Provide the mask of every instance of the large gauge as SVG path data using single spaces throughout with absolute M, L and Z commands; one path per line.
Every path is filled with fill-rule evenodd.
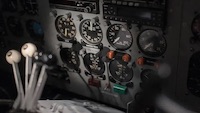
M 130 31 L 125 28 L 126 27 L 120 24 L 115 24 L 113 25 L 112 25 L 108 28 L 107 33 L 107 38 L 109 43 L 115 48 L 121 50 L 125 50 L 131 47 L 131 46 L 133 42 L 133 38 Z
M 132 68 L 130 68 L 125 64 L 123 64 L 116 60 L 114 60 L 110 62 L 109 67 L 110 72 L 113 78 L 119 82 L 128 82 L 132 80 L 133 76 L 133 72 Z
M 96 45 L 100 44 L 103 38 L 102 30 L 100 26 L 99 22 L 94 21 L 89 19 L 85 19 L 87 20 L 82 21 L 80 25 L 80 33 L 83 38 L 87 43 Z
M 36 15 L 38 12 L 38 5 L 36 0 L 21 0 L 22 5 L 26 13 L 32 15 Z
M 137 43 L 140 50 L 146 55 L 152 57 L 158 57 L 164 54 L 166 50 L 167 46 L 167 44 L 166 40 L 162 34 L 155 30 L 146 30 L 142 32 L 141 32 L 138 37 Z
M 65 18 L 62 14 L 60 17 L 59 15 L 56 19 L 55 23 L 56 29 L 61 36 L 68 39 L 73 39 L 75 37 L 76 33 L 76 28 L 74 22 L 73 23 L 72 18 Z
M 26 23 L 26 28 L 28 32 L 32 38 L 42 39 L 44 37 L 44 33 L 43 29 L 41 25 L 38 21 L 34 20 L 30 19 L 32 20 L 28 20 Z
M 89 53 L 85 55 L 83 59 L 84 60 L 84 64 L 86 68 L 90 73 L 94 74 L 99 75 L 103 74 L 105 70 L 105 66 L 104 62 L 99 58 L 101 57 L 99 57 L 95 54 Z
M 21 23 L 19 19 L 13 16 L 11 16 L 7 18 L 7 24 L 10 31 L 14 36 L 19 36 L 17 37 L 23 36 L 23 28 Z
M 193 33 L 195 36 L 199 36 L 200 34 L 200 14 L 196 16 L 193 21 L 192 24 L 191 28 Z
M 67 66 L 68 67 L 71 69 L 78 70 L 80 63 L 79 57 L 77 52 L 72 50 L 73 49 L 67 48 L 61 48 L 60 52 L 60 56 L 62 60 Z

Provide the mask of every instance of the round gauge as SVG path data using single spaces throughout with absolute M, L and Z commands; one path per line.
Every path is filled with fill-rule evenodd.
M 155 75 L 155 73 L 154 75 L 155 71 L 150 69 L 146 69 L 142 71 L 140 75 L 141 77 L 142 82 L 146 82 L 150 80 L 149 79 L 153 78 L 151 77 Z
M 158 32 L 154 30 L 146 30 L 142 32 L 141 32 L 139 36 L 138 35 L 138 39 L 137 41 L 139 49 L 146 55 L 152 57 L 158 57 L 164 54 L 167 48 L 167 44 L 166 40 L 163 35 Z
M 200 34 L 200 14 L 196 16 L 193 21 L 192 24 L 191 28 L 193 33 L 195 36 L 199 36 Z
M 100 59 L 101 58 L 95 55 L 96 54 L 89 53 L 85 55 L 83 59 L 84 60 L 84 64 L 86 68 L 90 73 L 94 74 L 99 75 L 103 74 L 105 70 L 105 67 L 104 62 Z
M 100 43 L 101 43 L 101 42 L 103 38 L 102 30 L 100 26 L 99 22 L 96 22 L 92 20 L 88 19 L 87 19 L 83 21 L 82 21 L 80 25 L 80 33 L 84 40 L 90 44 L 92 44 L 96 45 Z
M 34 20 L 29 20 L 26 22 L 26 26 L 27 30 L 31 37 L 35 38 L 39 38 L 40 39 L 44 37 L 44 33 L 43 29 L 41 25 L 38 21 Z
M 36 15 L 38 12 L 38 5 L 36 0 L 21 0 L 22 5 L 26 13 L 32 15 Z
M 60 17 L 59 15 L 56 19 L 55 23 L 56 29 L 61 36 L 68 39 L 73 39 L 75 37 L 76 33 L 76 28 L 74 23 L 71 18 L 65 18 L 62 14 Z
M 13 12 L 13 11 L 17 11 L 18 7 L 17 0 L 1 0 L 3 5 L 2 4 L 3 10 Z
M 112 25 L 108 28 L 107 33 L 107 38 L 109 43 L 115 48 L 121 50 L 125 50 L 131 47 L 131 46 L 133 42 L 133 38 L 130 31 L 122 25 L 120 24 L 116 24 Z
M 116 60 L 112 60 L 114 61 L 111 61 L 109 65 L 109 69 L 111 74 L 114 79 L 120 82 L 130 82 L 128 81 L 132 80 L 133 76 L 133 72 L 132 68 L 130 68 L 126 65 L 122 64 Z
M 23 36 L 23 28 L 19 19 L 15 17 L 11 16 L 7 18 L 7 24 L 10 31 L 13 35 L 18 37 Z
M 60 56 L 63 62 L 66 63 L 67 67 L 70 67 L 68 68 L 73 69 L 78 70 L 80 63 L 79 56 L 78 58 L 78 53 L 69 48 L 62 48 L 60 51 Z

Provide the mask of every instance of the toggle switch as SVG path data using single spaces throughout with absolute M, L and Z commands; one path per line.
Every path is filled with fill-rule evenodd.
M 127 88 L 128 87 L 124 86 L 118 84 L 116 84 L 113 86 L 113 90 L 115 93 L 122 94 L 126 94 L 127 90 Z

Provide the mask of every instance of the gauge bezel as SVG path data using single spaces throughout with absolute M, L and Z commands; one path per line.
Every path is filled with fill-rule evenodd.
M 130 33 L 131 37 L 132 41 L 131 39 L 131 44 L 127 47 L 123 49 L 121 48 L 116 47 L 108 38 L 110 37 L 108 37 L 109 33 L 108 35 L 110 29 L 112 29 L 110 28 L 116 25 L 123 26 L 125 29 L 124 25 L 120 24 L 113 24 L 109 26 L 106 32 L 106 34 L 107 40 L 111 46 L 117 50 L 121 50 L 121 51 L 130 49 L 130 48 L 133 44 L 133 40 L 134 42 L 133 37 L 133 36 L 131 32 L 129 32 L 131 31 L 126 28 L 126 30 Z
M 91 56 L 88 55 L 92 54 L 95 55 L 92 53 L 87 53 L 83 58 L 84 65 L 87 70 L 88 71 L 92 74 L 97 75 L 102 75 L 105 71 L 105 64 L 104 63 L 99 56 L 96 57 L 99 57 L 99 61 L 101 61 L 98 63 L 102 64 L 101 70 L 98 72 L 96 72 L 92 71 L 91 67 L 90 69 L 88 63 L 86 62 L 90 60 L 91 61 L 90 59 L 87 59 Z M 86 57 L 87 57 L 88 58 L 86 58 Z M 89 57 L 88 57 L 88 56 L 89 56 Z
M 99 25 L 101 32 L 102 36 L 100 40 L 99 41 L 94 43 L 90 41 L 87 40 L 89 39 L 86 39 L 82 32 L 82 28 L 84 23 L 87 21 L 91 21 L 91 19 L 86 19 L 84 20 L 80 23 L 79 30 L 81 36 L 84 41 L 88 44 L 93 45 L 97 45 L 101 44 L 101 43 L 103 39 L 103 30 L 101 28 L 100 23 Z M 96 23 L 98 23 L 97 21 Z
M 151 57 L 159 57 L 164 56 L 162 55 L 166 52 L 167 48 L 167 41 L 163 34 L 160 34 L 160 37 L 161 35 L 164 40 L 165 42 L 166 47 L 165 45 L 164 51 L 160 52 L 159 54 L 157 53 L 147 52 L 143 50 L 140 44 L 139 40 L 141 35 L 146 31 L 151 30 L 156 32 L 159 33 L 159 31 L 154 29 L 144 29 L 146 30 L 142 30 L 138 35 L 137 40 L 137 45 L 139 49 L 143 54 L 148 56 Z
M 112 78 L 116 81 L 120 83 L 128 83 L 132 81 L 130 80 L 132 80 L 134 76 L 134 72 L 132 68 L 130 68 L 126 65 L 123 66 L 127 66 L 125 67 L 128 68 L 132 71 L 129 71 L 129 74 L 131 73 L 131 76 L 128 80 L 124 81 L 125 80 L 117 80 L 119 79 L 115 77 L 111 71 L 112 69 L 113 71 L 114 67 L 112 65 L 113 62 L 117 62 L 123 65 L 124 64 L 121 63 L 117 60 L 112 60 L 111 62 L 110 60 L 109 67 L 109 71 L 111 75 Z M 129 76 L 130 76 L 130 75 L 129 75 Z
M 70 39 L 74 39 L 76 36 L 77 30 L 75 24 L 71 18 L 70 19 L 71 22 L 73 22 L 75 28 L 75 32 L 74 36 L 71 37 L 67 37 L 62 33 L 58 27 L 59 20 L 63 17 L 63 18 L 67 19 L 69 18 L 65 18 L 64 15 L 60 15 L 56 18 L 55 22 L 55 26 L 57 31 L 63 38 Z

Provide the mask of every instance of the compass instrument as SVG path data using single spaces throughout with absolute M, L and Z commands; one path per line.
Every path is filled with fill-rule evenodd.
M 78 53 L 77 52 L 72 50 L 73 49 L 67 48 L 61 48 L 60 52 L 60 56 L 62 60 L 67 66 L 67 67 L 71 69 L 78 70 L 80 64 L 80 60 L 78 56 Z
M 125 64 L 123 64 L 116 60 L 112 60 L 110 63 L 109 68 L 111 74 L 114 79 L 119 82 L 128 82 L 132 80 L 133 76 L 133 72 L 132 68 L 130 68 Z
M 131 46 L 133 42 L 133 38 L 130 31 L 125 28 L 126 27 L 120 24 L 115 24 L 113 25 L 112 25 L 108 28 L 107 33 L 107 38 L 109 43 L 115 48 L 121 50 L 126 50 L 131 47 Z
M 105 69 L 105 65 L 104 62 L 99 58 L 101 57 L 99 57 L 95 54 L 89 53 L 85 55 L 83 59 L 84 60 L 84 64 L 87 70 L 92 74 L 100 75 L 104 73 Z
M 158 57 L 164 54 L 167 48 L 167 44 L 166 40 L 163 35 L 158 32 L 159 31 L 153 30 L 146 30 L 142 32 L 141 32 L 138 38 L 137 42 L 138 46 L 142 53 L 143 53 L 148 56 L 153 57 Z
M 64 38 L 71 39 L 75 38 L 76 32 L 76 28 L 74 22 L 73 23 L 72 18 L 65 18 L 62 14 L 60 17 L 59 15 L 56 19 L 55 24 L 57 32 Z
M 83 21 L 82 21 L 80 25 L 80 33 L 82 37 L 87 43 L 91 44 L 96 45 L 100 44 L 103 38 L 103 35 L 102 30 L 100 26 L 100 24 L 97 20 L 93 19 L 87 19 Z

